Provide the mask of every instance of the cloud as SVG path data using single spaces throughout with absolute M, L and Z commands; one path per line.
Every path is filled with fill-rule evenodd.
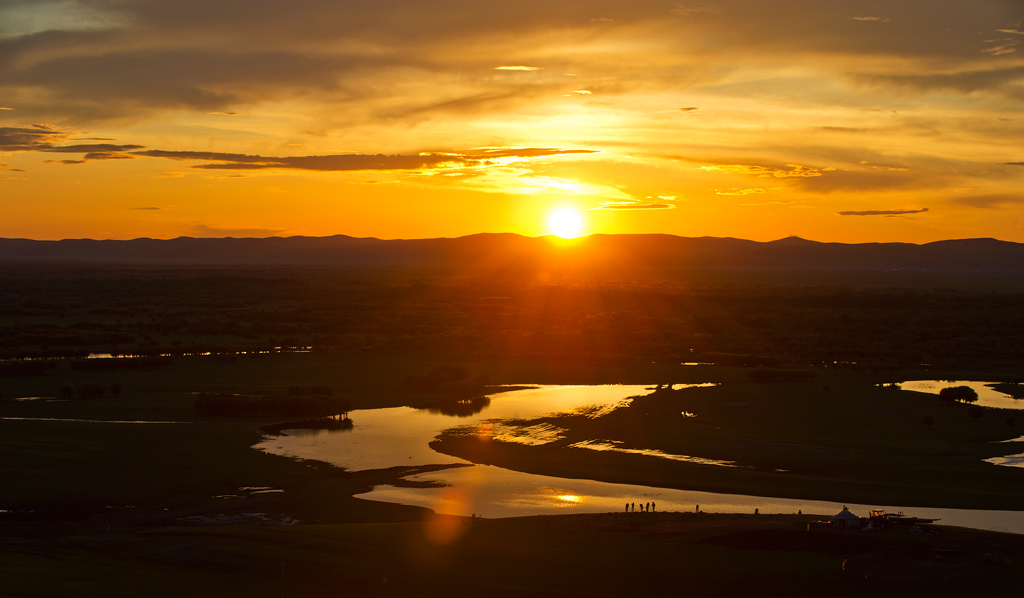
M 45 163 L 70 165 L 102 160 L 129 160 L 138 157 L 160 158 L 181 161 L 200 161 L 206 163 L 193 165 L 195 169 L 245 171 L 276 169 L 319 171 L 404 171 L 461 168 L 483 168 L 525 161 L 562 156 L 600 153 L 598 150 L 542 147 L 483 147 L 461 152 L 425 152 L 413 155 L 349 154 L 275 157 L 249 154 L 180 150 L 145 150 L 143 145 L 102 143 L 84 144 L 79 143 L 65 144 L 75 134 L 54 126 L 41 124 L 21 127 L 0 127 L 0 151 L 17 152 L 36 152 L 66 154 L 83 154 L 79 159 L 46 160 Z
M 61 145 L 77 134 L 62 130 L 54 125 L 38 124 L 18 127 L 0 127 L 0 151 L 13 152 L 25 152 L 30 151 L 47 153 L 70 154 L 83 154 L 82 159 L 45 160 L 44 163 L 81 164 L 96 160 L 121 160 L 134 158 L 129 152 L 143 148 L 145 146 L 130 144 L 123 145 L 102 143 Z
M 916 90 L 924 92 L 949 91 L 964 93 L 989 92 L 1024 99 L 1024 95 L 1016 85 L 1024 76 L 1024 65 L 997 69 L 963 71 L 951 73 L 932 73 L 921 75 L 861 75 L 856 78 L 865 83 Z
M 185 235 L 199 237 L 213 237 L 217 238 L 228 237 L 268 237 L 279 236 L 288 231 L 284 229 L 260 228 L 257 227 L 251 228 L 220 227 L 207 225 L 199 223 L 195 223 L 187 226 Z
M 723 165 L 701 166 L 699 170 L 737 174 L 747 174 L 762 177 L 790 178 L 795 177 L 819 177 L 823 175 L 822 171 L 816 168 L 795 164 L 785 164 L 788 169 L 753 165 L 732 164 L 730 165 Z
M 894 217 L 928 212 L 929 208 L 921 208 L 923 209 L 913 210 L 904 209 L 898 210 L 877 210 L 855 211 L 842 211 L 838 213 L 838 215 L 845 216 L 877 216 Z
M 1021 166 L 1024 166 L 1024 162 L 1006 162 L 1008 163 L 1004 163 L 1004 165 Z
M 769 190 L 765 188 L 732 188 L 728 189 L 715 189 L 716 195 L 737 196 L 742 196 L 754 194 L 761 194 L 765 193 Z
M 10 111 L 14 110 L 13 108 L 0 106 L 0 110 L 6 111 Z
M 957 205 L 990 210 L 994 210 L 1012 208 L 1016 208 L 1024 203 L 1024 194 L 989 194 L 987 195 L 981 195 L 955 198 L 950 202 Z
M 542 67 L 527 66 L 519 65 L 513 66 L 501 66 L 495 67 L 495 70 L 518 71 L 534 71 L 541 70 Z
M 208 113 L 212 115 L 235 116 L 241 116 L 250 117 L 254 114 L 248 113 L 226 112 L 222 111 L 216 111 Z
M 891 21 L 888 18 L 884 19 L 878 17 L 872 16 L 865 16 L 863 17 L 850 17 L 851 20 L 862 21 L 873 21 L 887 23 Z
M 128 208 L 129 210 L 148 211 L 159 211 L 164 209 L 160 207 L 134 207 L 132 208 Z
M 483 148 L 464 153 L 423 153 L 415 155 L 351 154 L 281 157 L 213 152 L 149 150 L 133 152 L 133 155 L 184 161 L 206 161 L 191 168 L 211 170 L 251 170 L 278 169 L 324 171 L 406 171 L 459 168 L 476 168 L 507 164 L 511 162 L 564 155 L 597 153 L 598 150 L 546 148 Z
M 717 14 L 722 11 L 719 7 L 709 3 L 695 2 L 688 2 L 684 3 L 676 3 L 670 11 L 670 13 L 684 17 L 688 17 L 700 14 Z
M 645 210 L 668 209 L 673 209 L 677 208 L 674 204 L 655 203 L 614 202 L 605 202 L 600 205 L 589 210 Z

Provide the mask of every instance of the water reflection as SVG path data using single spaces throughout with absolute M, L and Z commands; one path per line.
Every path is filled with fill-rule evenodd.
M 975 381 L 963 380 L 912 380 L 896 384 L 903 390 L 914 391 L 928 393 L 937 395 L 943 388 L 961 386 L 968 386 L 978 393 L 978 400 L 976 404 L 985 407 L 1008 409 L 1024 409 L 1024 401 L 1015 398 L 1010 394 L 1001 392 L 995 388 L 998 384 L 1001 388 L 1005 385 L 1014 387 L 1019 386 L 998 382 Z
M 286 456 L 321 460 L 353 470 L 379 469 L 400 466 L 464 463 L 468 461 L 435 452 L 427 444 L 458 420 L 464 433 L 486 435 L 498 440 L 531 444 L 549 442 L 559 430 L 539 427 L 519 428 L 511 422 L 537 419 L 549 414 L 581 411 L 598 412 L 628 405 L 632 401 L 628 397 L 647 394 L 643 385 L 605 385 L 600 386 L 540 386 L 492 395 L 477 413 L 466 417 L 445 414 L 439 409 L 418 409 L 407 407 L 353 411 L 352 416 L 358 423 L 351 432 L 343 435 L 329 435 L 317 432 L 301 435 L 286 432 L 280 436 L 269 438 L 257 445 L 258 449 Z
M 491 466 L 476 466 L 415 475 L 407 479 L 422 482 L 440 482 L 450 484 L 449 488 L 403 488 L 383 485 L 358 496 L 367 499 L 426 507 L 439 513 L 468 516 L 474 513 L 484 517 L 505 517 L 576 513 L 621 512 L 626 502 L 656 501 L 658 511 L 693 512 L 698 503 L 702 511 L 710 513 L 753 513 L 756 508 L 762 513 L 809 513 L 830 515 L 840 510 L 841 505 L 831 502 L 702 492 L 562 478 L 523 473 Z M 880 508 L 890 512 L 903 511 L 912 516 L 940 519 L 939 524 L 1024 534 L 1024 511 L 994 511 L 855 504 L 847 504 L 854 513 L 866 515 L 872 509 Z M 445 500 L 451 488 L 459 488 L 460 501 Z
M 417 409 L 425 409 L 431 413 L 436 414 L 453 417 L 469 417 L 481 412 L 489 406 L 491 402 L 490 397 L 477 397 L 469 399 L 451 400 L 430 402 L 414 406 Z

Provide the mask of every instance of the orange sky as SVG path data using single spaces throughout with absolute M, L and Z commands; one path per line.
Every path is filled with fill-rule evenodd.
M 0 236 L 46 239 L 202 236 L 346 235 L 388 238 L 449 237 L 484 232 L 548 233 L 547 216 L 557 208 L 573 207 L 582 213 L 585 233 L 662 233 L 769 240 L 794 235 L 822 241 L 926 241 L 977 236 L 1024 242 L 1024 4 L 1017 0 L 774 1 L 732 0 L 698 2 L 581 0 L 575 1 L 359 0 L 4 0 L 0 10 Z

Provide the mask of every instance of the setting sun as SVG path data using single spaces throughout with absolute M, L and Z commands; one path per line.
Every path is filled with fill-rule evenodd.
M 576 210 L 569 208 L 562 208 L 555 211 L 549 218 L 549 227 L 552 233 L 563 238 L 573 238 L 579 236 L 583 223 L 582 218 Z

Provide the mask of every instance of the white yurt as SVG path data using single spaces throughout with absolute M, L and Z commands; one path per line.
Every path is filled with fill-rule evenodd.
M 861 524 L 859 517 L 854 514 L 845 506 L 840 512 L 831 517 L 830 521 L 831 527 L 846 528 L 859 528 Z

